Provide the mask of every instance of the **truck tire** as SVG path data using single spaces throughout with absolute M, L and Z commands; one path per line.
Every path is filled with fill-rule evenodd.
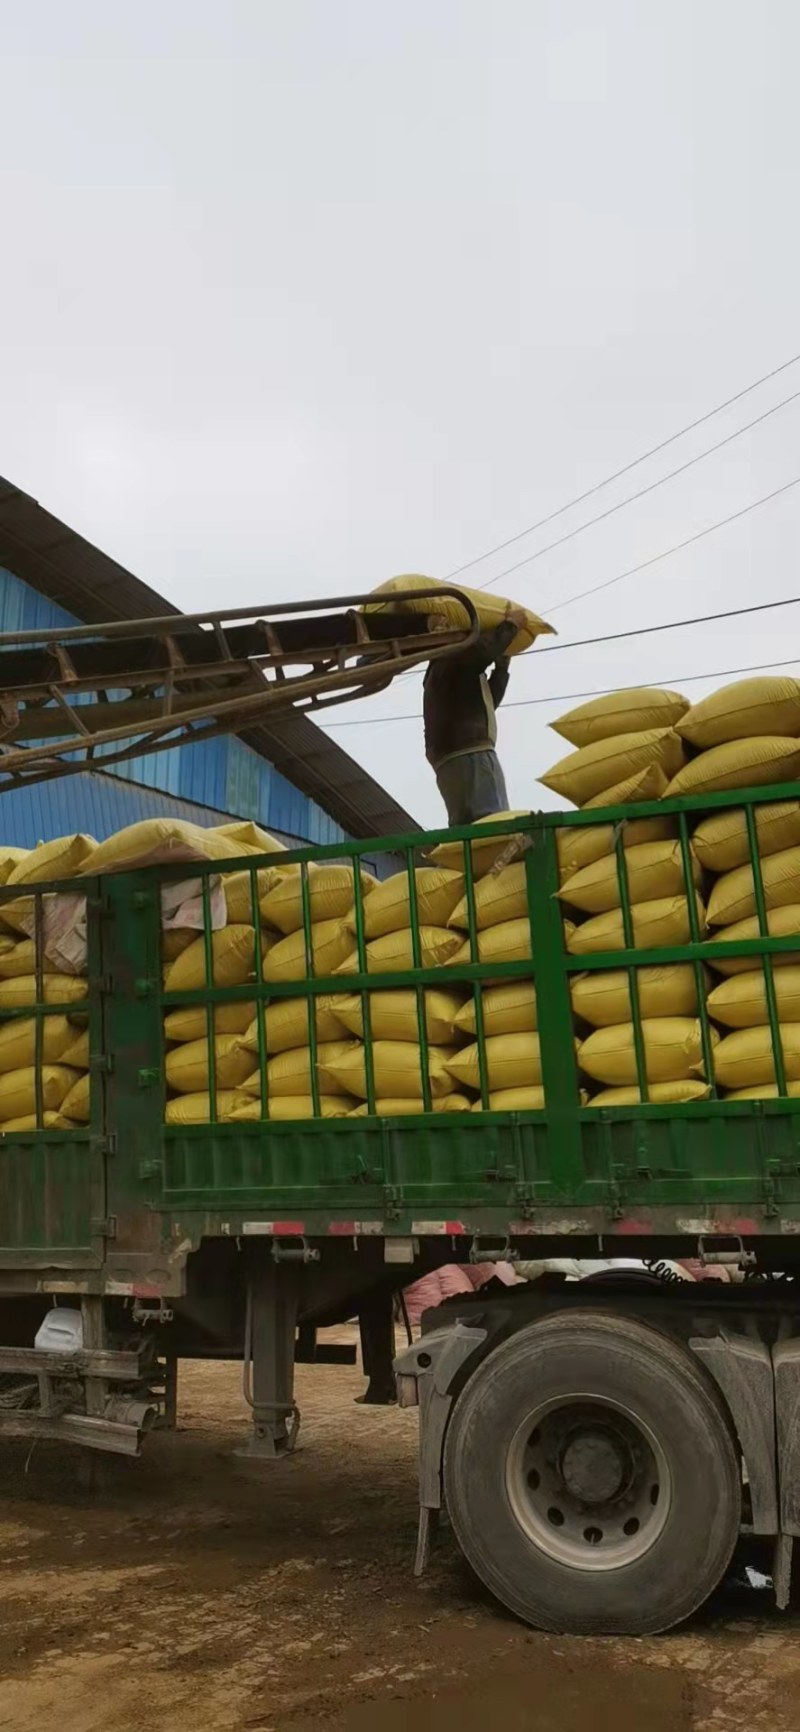
M 445 1442 L 444 1487 L 451 1524 L 464 1555 L 491 1593 L 525 1621 L 545 1629 L 571 1633 L 643 1634 L 664 1631 L 689 1616 L 718 1585 L 730 1560 L 740 1527 L 742 1490 L 740 1459 L 729 1418 L 717 1389 L 689 1352 L 661 1333 L 622 1316 L 587 1310 L 549 1317 L 515 1334 L 480 1364 L 456 1401 Z

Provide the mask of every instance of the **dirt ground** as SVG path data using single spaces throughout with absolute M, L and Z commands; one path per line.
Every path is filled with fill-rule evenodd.
M 660 1639 L 566 1639 L 534 1634 L 503 1613 L 471 1579 L 446 1532 L 440 1537 L 428 1577 L 416 1584 L 411 1573 L 415 1527 L 415 1414 L 354 1404 L 364 1385 L 359 1371 L 338 1367 L 299 1367 L 302 1447 L 289 1462 L 253 1474 L 231 1458 L 248 1433 L 238 1367 L 187 1364 L 181 1367 L 178 1432 L 151 1437 L 141 1462 L 110 1461 L 102 1494 L 82 1490 L 75 1459 L 46 1448 L 5 1447 L 0 1505 L 0 1730 L 18 1732 L 200 1732 L 430 1732 L 457 1724 L 460 1732 L 605 1732 L 796 1732 L 800 1727 L 800 1612 L 778 1616 L 765 1593 L 729 1583 L 690 1628 Z

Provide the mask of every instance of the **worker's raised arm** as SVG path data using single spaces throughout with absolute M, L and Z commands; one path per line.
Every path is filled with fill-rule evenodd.
M 507 655 L 498 656 L 488 681 L 491 698 L 495 709 L 501 704 L 509 683 L 510 663 Z
M 459 662 L 462 667 L 471 667 L 477 672 L 481 672 L 499 661 L 507 660 L 506 652 L 517 632 L 517 627 L 513 622 L 504 621 L 499 625 L 481 634 L 474 644 L 460 654 Z

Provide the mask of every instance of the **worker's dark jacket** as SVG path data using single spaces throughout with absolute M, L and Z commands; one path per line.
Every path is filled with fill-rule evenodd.
M 508 659 L 504 653 L 510 635 L 502 628 L 482 635 L 464 654 L 430 663 L 425 677 L 423 709 L 426 757 L 435 769 L 448 759 L 464 753 L 493 749 L 496 743 L 496 710 L 506 691 L 509 675 Z M 491 675 L 486 671 L 492 665 Z

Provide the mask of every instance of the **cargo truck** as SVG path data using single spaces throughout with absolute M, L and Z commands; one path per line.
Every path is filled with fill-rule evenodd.
M 257 932 L 260 858 L 191 866 L 203 883 L 207 985 L 179 996 L 163 989 L 161 894 L 184 867 L 156 867 L 86 880 L 91 1121 L 83 1129 L 44 1128 L 5 1136 L 0 1147 L 0 1434 L 136 1454 L 151 1423 L 174 1407 L 174 1367 L 179 1357 L 241 1358 L 252 1417 L 251 1455 L 275 1464 L 292 1447 L 298 1421 L 293 1392 L 294 1358 L 314 1353 L 314 1331 L 333 1318 L 354 1316 L 440 1263 L 560 1257 L 643 1259 L 651 1268 L 577 1282 L 549 1279 L 458 1299 L 425 1316 L 422 1334 L 396 1360 L 399 1403 L 419 1406 L 419 1538 L 416 1567 L 422 1571 L 440 1509 L 472 1568 L 503 1604 L 536 1625 L 567 1631 L 660 1631 L 690 1614 L 717 1587 L 742 1532 L 771 1540 L 778 1602 L 787 1603 L 793 1542 L 800 1528 L 800 1304 L 796 1275 L 800 1226 L 800 1101 L 788 1092 L 774 977 L 798 938 L 769 936 L 755 820 L 761 805 L 798 798 L 796 786 L 497 821 L 491 830 L 524 868 L 532 960 L 480 962 L 472 846 L 488 827 L 384 839 L 384 849 L 408 869 L 414 967 L 382 975 L 367 971 L 360 863 L 375 841 L 282 854 L 300 873 L 307 964 L 312 957 L 309 865 L 334 859 L 352 864 L 358 969 L 345 983 L 362 997 L 365 1031 L 374 988 L 412 989 L 426 1074 L 425 988 L 445 982 L 474 991 L 481 1049 L 481 983 L 534 977 L 545 1105 L 538 1111 L 492 1112 L 483 1058 L 477 1111 L 377 1117 L 372 1066 L 366 1059 L 366 1114 L 341 1119 L 271 1120 L 265 1091 L 258 1122 L 216 1122 L 212 1016 L 219 1003 L 306 996 L 314 1108 L 319 1111 L 314 1000 L 343 988 L 336 974 L 280 984 L 257 978 L 235 988 L 211 986 L 213 881 L 230 870 L 248 873 Z M 707 1075 L 713 1076 L 713 1029 L 705 1005 L 704 970 L 721 945 L 707 939 L 689 897 L 690 941 L 680 948 L 634 948 L 624 840 L 629 818 L 674 814 L 689 883 L 691 832 L 702 814 L 735 808 L 745 812 L 760 935 L 727 944 L 727 953 L 763 970 L 778 1095 L 744 1102 L 720 1097 L 663 1106 L 649 1101 L 636 973 L 644 965 L 681 961 L 694 969 Z M 570 987 L 577 973 L 615 968 L 628 974 L 641 1104 L 595 1108 L 581 1094 Z M 625 948 L 586 956 L 567 952 L 558 890 L 557 834 L 564 825 L 613 825 Z M 413 871 L 440 842 L 462 842 L 471 959 L 445 968 L 423 968 Z M 210 1124 L 165 1124 L 165 1014 L 179 1005 L 202 1006 L 209 1035 Z M 63 1009 L 49 994 L 41 945 L 49 893 L 76 891 L 74 883 L 29 887 L 38 943 L 34 1001 L 7 1015 L 35 1017 L 41 1058 L 45 1018 Z M 660 1258 L 697 1258 L 737 1270 L 738 1282 L 664 1282 L 653 1269 Z

